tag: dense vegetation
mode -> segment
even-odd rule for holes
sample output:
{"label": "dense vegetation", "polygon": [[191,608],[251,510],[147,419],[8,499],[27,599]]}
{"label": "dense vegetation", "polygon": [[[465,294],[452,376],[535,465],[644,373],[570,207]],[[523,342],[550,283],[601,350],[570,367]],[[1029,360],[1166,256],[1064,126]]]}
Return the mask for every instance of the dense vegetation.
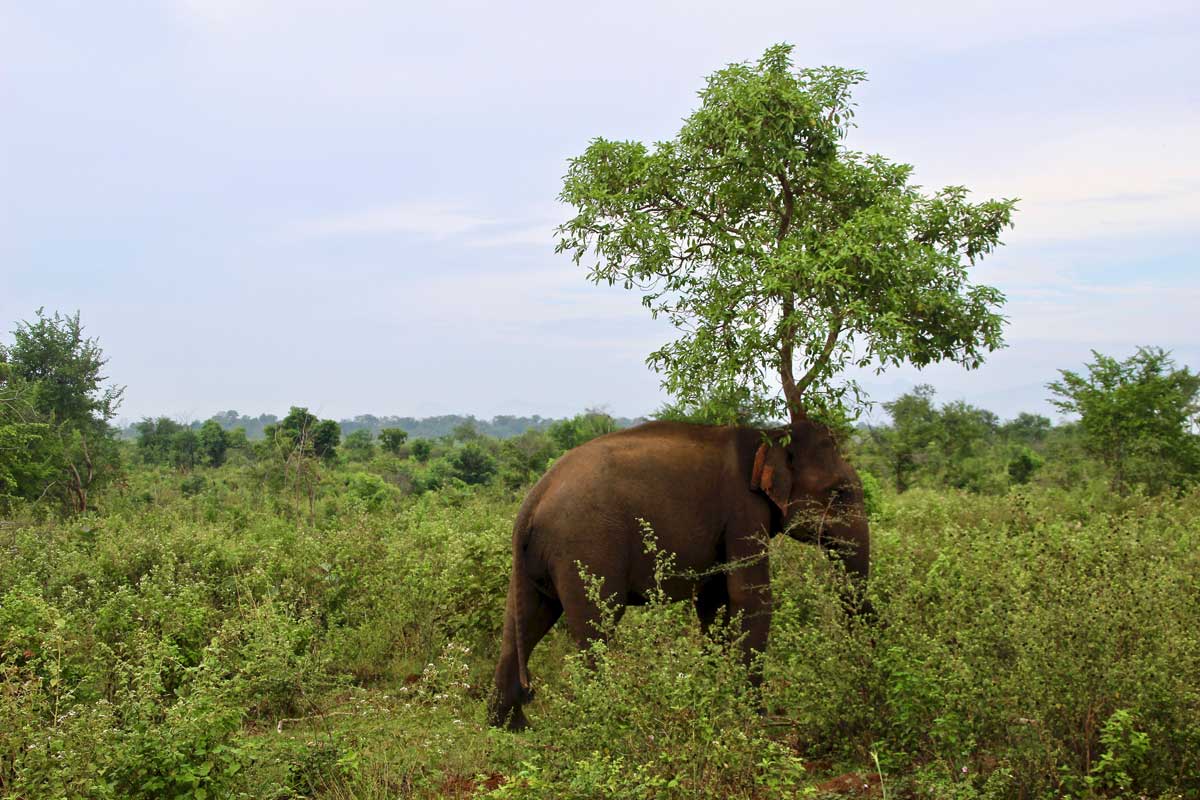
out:
{"label": "dense vegetation", "polygon": [[875,497],[873,598],[880,617],[872,627],[850,624],[836,601],[837,577],[813,549],[778,540],[773,552],[778,601],[764,695],[770,714],[760,719],[725,648],[703,639],[686,605],[653,605],[627,617],[589,671],[557,631],[535,655],[534,730],[519,736],[486,728],[483,703],[497,649],[507,575],[509,529],[519,496],[498,479],[473,487],[450,475],[440,488],[408,493],[388,478],[394,457],[321,466],[315,497],[295,492],[285,466],[235,455],[219,468],[136,467],[103,496],[102,511],[66,518],[18,517],[1,527],[0,662],[0,797],[358,797],[495,795],[513,797],[784,797],[803,787],[837,788],[833,775],[855,771],[871,784],[881,775],[891,796],[1196,796],[1200,779],[1200,494],[1113,494],[1102,481],[1082,481],[1068,489],[1037,481],[996,495],[957,489],[883,491]]}
{"label": "dense vegetation", "polygon": [[[1028,413],[1008,422],[958,401],[939,405],[927,386],[887,403],[890,425],[845,429],[845,446],[865,477],[872,516],[874,624],[848,621],[837,602],[839,577],[815,550],[781,538],[772,550],[777,602],[760,716],[727,644],[702,637],[687,605],[654,602],[632,613],[584,660],[557,631],[534,657],[533,730],[520,736],[486,728],[483,713],[502,620],[512,518],[523,492],[559,454],[617,425],[595,412],[500,440],[463,425],[447,438],[411,438],[395,427],[343,436],[337,424],[295,407],[255,442],[214,422],[195,429],[165,419],[142,421],[137,441],[120,441],[105,423],[120,390],[102,385],[100,349],[79,332],[78,318],[42,317],[19,332],[63,345],[53,356],[21,339],[4,351],[0,435],[5,512],[0,536],[0,797],[729,797],[765,798],[844,793],[865,786],[889,796],[1000,797],[1200,797],[1200,539],[1195,376],[1152,349],[1120,362],[1103,356],[1050,388],[1081,420],[1058,426]],[[85,509],[78,507],[69,477],[84,438],[108,482],[91,485]],[[76,394],[53,391],[77,373]]]}

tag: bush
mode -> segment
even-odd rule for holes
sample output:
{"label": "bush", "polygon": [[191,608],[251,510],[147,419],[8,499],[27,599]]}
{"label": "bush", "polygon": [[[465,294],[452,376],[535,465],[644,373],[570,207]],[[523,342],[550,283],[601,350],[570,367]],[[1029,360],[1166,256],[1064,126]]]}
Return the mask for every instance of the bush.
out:
{"label": "bush", "polygon": [[1137,756],[1130,785],[1146,795],[1200,788],[1200,775],[1187,776],[1180,764],[1196,762],[1200,740],[1200,688],[1187,676],[1200,674],[1200,640],[1193,621],[1200,601],[1199,561],[1178,559],[1200,545],[1200,528],[1191,515],[1200,507],[1200,494],[1178,504],[1108,496],[1107,505],[1058,493],[990,498],[911,491],[897,499],[884,524],[874,525],[871,594],[881,624],[871,630],[847,623],[836,601],[837,574],[812,553],[776,548],[777,604],[768,663],[770,705],[792,719],[804,752],[863,761],[875,750],[888,770],[916,770],[917,793],[983,791],[990,775],[1004,773],[1005,793],[1032,796],[1076,790],[1100,769],[1107,775],[1117,767],[1097,767],[1104,751],[1105,721],[1123,708],[1155,745]]}
{"label": "bush", "polygon": [[449,460],[455,476],[466,484],[475,485],[487,483],[497,471],[497,464],[495,458],[482,446],[476,442],[472,441],[466,443],[452,454]]}
{"label": "bush", "polygon": [[368,511],[377,511],[386,504],[399,496],[400,492],[397,488],[389,484],[381,477],[373,473],[361,472],[354,472],[349,475],[346,482],[349,495],[360,501]]}

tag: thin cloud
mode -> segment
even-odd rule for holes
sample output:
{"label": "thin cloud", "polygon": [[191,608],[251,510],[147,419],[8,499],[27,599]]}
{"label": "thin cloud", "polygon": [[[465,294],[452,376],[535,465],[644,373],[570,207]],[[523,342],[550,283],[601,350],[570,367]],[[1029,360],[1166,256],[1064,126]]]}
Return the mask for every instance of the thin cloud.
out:
{"label": "thin cloud", "polygon": [[[1086,115],[1059,120],[1053,131],[1039,131],[1036,139],[1016,145],[975,138],[969,148],[938,160],[936,169],[919,169],[919,179],[931,187],[948,182],[966,182],[975,197],[1002,196],[1020,198],[1013,231],[1003,237],[1011,244],[1097,239],[1174,232],[1195,232],[1200,214],[1200,161],[1180,157],[1200,136],[1200,116],[1173,113],[1141,113],[1144,123],[1113,122]],[[1009,141],[1012,131],[992,134]],[[1173,117],[1170,127],[1155,121]],[[990,153],[988,160],[981,160],[978,153]]]}
{"label": "thin cloud", "polygon": [[467,242],[468,246],[486,248],[523,247],[540,247],[552,249],[557,241],[555,230],[559,223],[555,222],[549,222],[540,224],[514,227],[510,229],[471,239]]}
{"label": "thin cloud", "polygon": [[375,208],[308,221],[295,226],[291,232],[299,238],[314,238],[402,234],[422,236],[437,239],[444,239],[496,224],[496,220],[466,211],[459,206],[413,203]]}

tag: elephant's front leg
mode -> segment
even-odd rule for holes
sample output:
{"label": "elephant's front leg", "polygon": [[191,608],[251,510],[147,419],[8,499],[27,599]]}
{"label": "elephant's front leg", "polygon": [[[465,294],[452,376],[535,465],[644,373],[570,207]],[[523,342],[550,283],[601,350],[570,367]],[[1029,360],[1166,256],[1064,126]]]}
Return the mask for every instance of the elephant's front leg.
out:
{"label": "elephant's front leg", "polygon": [[722,626],[727,626],[729,618],[728,607],[729,600],[726,574],[722,573],[711,577],[697,588],[694,600],[694,604],[700,623],[701,632],[705,635],[710,635],[715,632],[711,628],[720,615]]}
{"label": "elephant's front leg", "polygon": [[769,583],[770,573],[765,547],[759,555],[746,564],[730,572],[727,579],[730,616],[739,620],[742,637],[743,660],[749,670],[749,676],[752,687],[758,688],[762,681],[762,665],[758,655],[764,653],[768,643],[772,606],[772,597]]}

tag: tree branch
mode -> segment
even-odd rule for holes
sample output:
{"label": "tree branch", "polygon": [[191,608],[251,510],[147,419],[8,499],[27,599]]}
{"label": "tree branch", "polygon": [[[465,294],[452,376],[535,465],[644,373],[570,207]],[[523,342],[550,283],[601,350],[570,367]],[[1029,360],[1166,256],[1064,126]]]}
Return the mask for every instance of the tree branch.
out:
{"label": "tree branch", "polygon": [[788,234],[794,213],[794,195],[787,177],[785,173],[779,173],[777,177],[783,190],[784,210],[781,216],[779,230],[777,236],[777,242],[781,243]]}
{"label": "tree branch", "polygon": [[794,330],[788,321],[794,312],[794,298],[789,288],[782,300],[783,328],[781,332],[780,365],[780,376],[785,399],[789,410],[789,415],[793,423],[806,418],[801,393],[796,384],[793,371],[794,353]]}
{"label": "tree branch", "polygon": [[799,395],[809,387],[818,376],[821,370],[828,362],[841,332],[841,319],[835,317],[821,352],[810,368],[796,385],[796,390]]}

